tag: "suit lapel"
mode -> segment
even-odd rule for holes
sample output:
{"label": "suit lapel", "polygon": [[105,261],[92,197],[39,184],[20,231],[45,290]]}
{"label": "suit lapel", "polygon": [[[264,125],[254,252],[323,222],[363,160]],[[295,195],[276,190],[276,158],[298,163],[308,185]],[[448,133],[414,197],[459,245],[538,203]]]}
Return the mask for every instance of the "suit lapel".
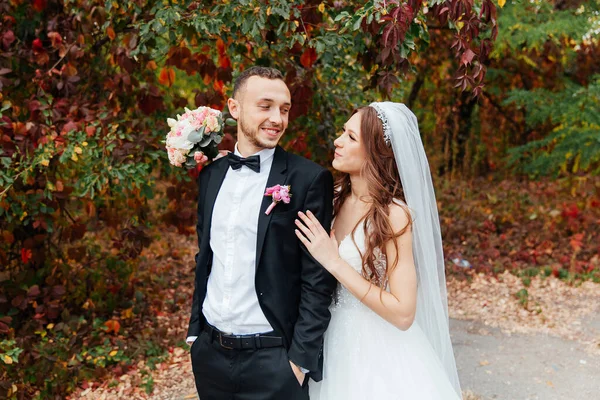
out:
{"label": "suit lapel", "polygon": [[[275,151],[272,165],[266,186],[267,188],[278,184],[283,185],[286,183],[287,175],[285,173],[287,169],[287,153],[279,146],[277,146]],[[257,233],[256,264],[256,268],[258,268],[267,229],[272,215],[272,211],[269,215],[265,214],[267,208],[268,208],[272,201],[271,197],[265,196],[264,195],[259,214]]]}
{"label": "suit lapel", "polygon": [[224,160],[213,166],[209,179],[204,207],[204,224],[203,231],[206,238],[209,238],[212,220],[212,216],[216,199],[220,188],[224,180],[226,174],[229,168],[229,163]]}

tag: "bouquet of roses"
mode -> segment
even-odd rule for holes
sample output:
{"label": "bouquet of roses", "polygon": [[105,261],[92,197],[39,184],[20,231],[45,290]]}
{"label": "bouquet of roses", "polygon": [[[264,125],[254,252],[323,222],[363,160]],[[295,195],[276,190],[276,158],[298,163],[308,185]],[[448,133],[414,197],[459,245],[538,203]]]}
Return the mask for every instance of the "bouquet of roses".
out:
{"label": "bouquet of roses", "polygon": [[194,168],[198,164],[202,164],[208,159],[213,159],[219,154],[218,146],[224,135],[224,127],[225,123],[230,124],[235,121],[227,119],[225,122],[221,112],[209,107],[200,107],[194,110],[185,109],[184,115],[177,115],[177,120],[169,117],[167,120],[170,130],[166,137],[166,148],[168,153],[168,157],[171,164],[178,167]]}

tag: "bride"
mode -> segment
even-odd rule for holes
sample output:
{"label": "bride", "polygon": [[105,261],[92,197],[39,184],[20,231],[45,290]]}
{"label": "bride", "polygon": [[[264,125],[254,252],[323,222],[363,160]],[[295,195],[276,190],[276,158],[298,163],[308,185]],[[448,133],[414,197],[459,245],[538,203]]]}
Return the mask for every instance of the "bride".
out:
{"label": "bride", "polygon": [[449,332],[443,257],[439,222],[431,176],[414,114],[403,104],[382,102],[358,109],[346,123],[342,134],[335,141],[335,156],[332,166],[341,173],[334,201],[334,223],[330,236],[310,211],[298,215],[296,234],[314,258],[339,281],[336,298],[331,307],[332,318],[324,340],[324,373],[322,382],[310,382],[310,399],[335,400],[395,399],[432,400],[461,399],[460,388]]}

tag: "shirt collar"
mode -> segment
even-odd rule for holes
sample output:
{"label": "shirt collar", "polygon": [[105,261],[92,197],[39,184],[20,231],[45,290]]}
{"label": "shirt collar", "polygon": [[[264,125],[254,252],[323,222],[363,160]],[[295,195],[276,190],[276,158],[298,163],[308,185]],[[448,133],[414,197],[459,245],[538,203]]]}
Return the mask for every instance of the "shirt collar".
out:
{"label": "shirt collar", "polygon": [[[259,155],[260,159],[261,165],[268,161],[270,161],[272,157],[273,157],[275,152],[275,148],[268,148],[260,151],[252,155]],[[243,157],[239,151],[238,148],[238,143],[236,142],[234,149],[234,154],[240,157]]]}

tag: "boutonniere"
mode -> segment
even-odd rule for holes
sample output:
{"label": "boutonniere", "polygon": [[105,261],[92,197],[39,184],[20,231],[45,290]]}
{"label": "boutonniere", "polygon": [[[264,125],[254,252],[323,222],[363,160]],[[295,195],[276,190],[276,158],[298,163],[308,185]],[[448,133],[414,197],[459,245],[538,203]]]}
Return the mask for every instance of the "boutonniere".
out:
{"label": "boutonniere", "polygon": [[272,197],[272,202],[265,212],[266,215],[269,215],[273,208],[282,200],[285,204],[289,204],[291,199],[292,194],[290,192],[290,185],[276,185],[266,189],[265,196],[269,196]]}

